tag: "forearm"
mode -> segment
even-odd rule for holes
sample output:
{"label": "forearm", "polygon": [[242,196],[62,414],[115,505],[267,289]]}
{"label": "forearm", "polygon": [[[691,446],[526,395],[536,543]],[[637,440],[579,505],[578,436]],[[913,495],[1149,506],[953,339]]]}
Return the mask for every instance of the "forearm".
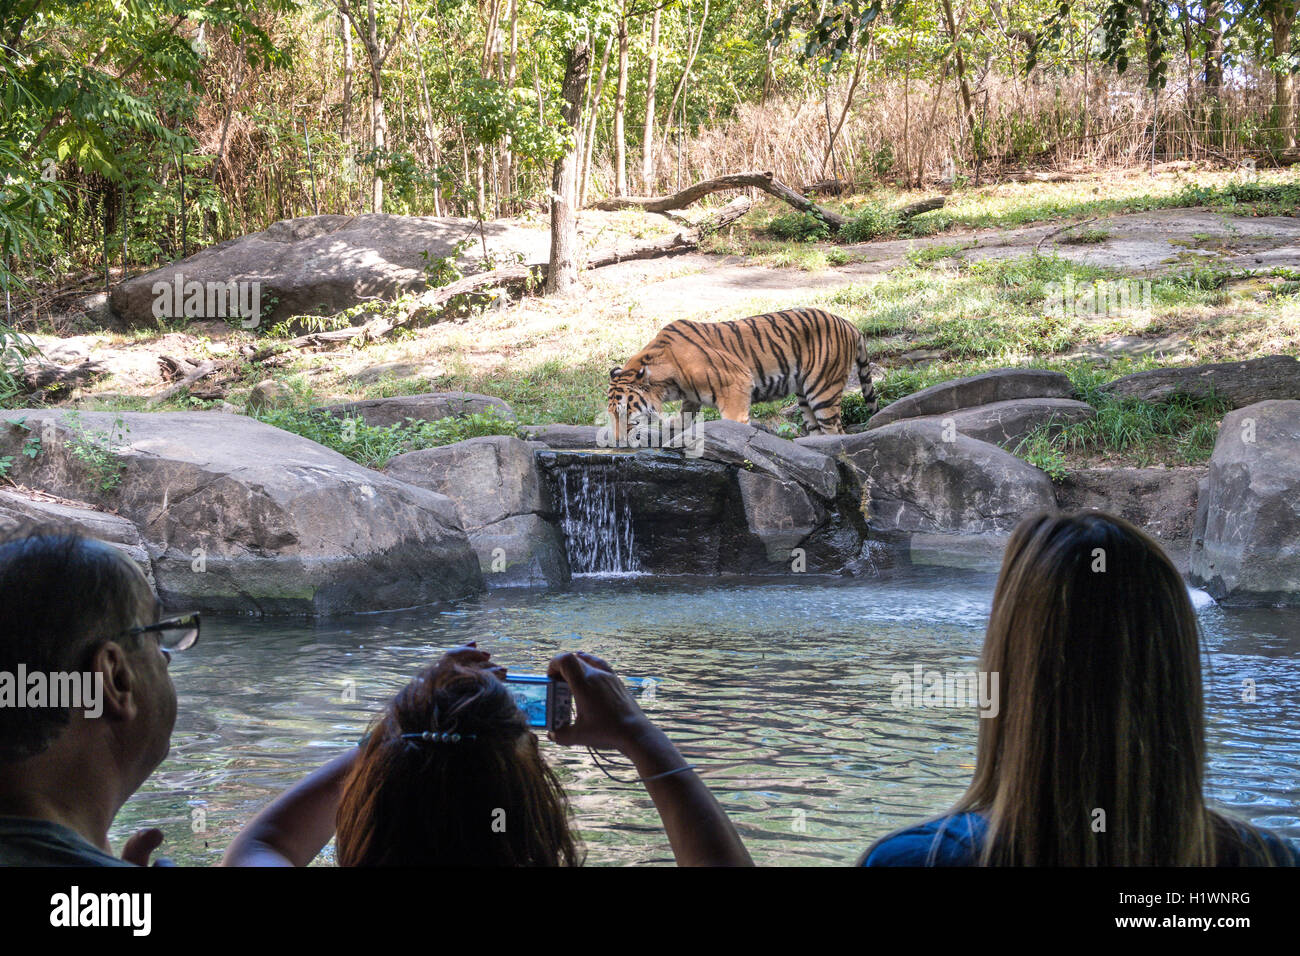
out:
{"label": "forearm", "polygon": [[665,827],[677,864],[683,866],[749,866],[753,863],[728,816],[697,774],[688,770],[663,776],[658,775],[689,765],[665,734],[651,725],[623,748],[624,753],[632,760],[641,778],[659,777],[645,780],[645,785]]}
{"label": "forearm", "polygon": [[359,749],[354,747],[330,761],[281,795],[257,814],[228,847],[223,859],[223,866],[306,866],[331,839],[346,777],[357,757]]}

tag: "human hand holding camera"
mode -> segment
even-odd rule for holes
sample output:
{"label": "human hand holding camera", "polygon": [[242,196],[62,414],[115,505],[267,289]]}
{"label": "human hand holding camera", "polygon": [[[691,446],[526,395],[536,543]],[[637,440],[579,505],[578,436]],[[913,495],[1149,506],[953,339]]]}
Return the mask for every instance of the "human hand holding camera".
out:
{"label": "human hand holding camera", "polygon": [[650,737],[659,732],[642,711],[630,692],[608,663],[596,655],[580,651],[561,654],[552,659],[548,667],[548,677],[566,682],[569,686],[577,709],[577,717],[572,723],[553,729],[547,736],[564,746],[583,745],[598,749],[616,749],[630,756]]}

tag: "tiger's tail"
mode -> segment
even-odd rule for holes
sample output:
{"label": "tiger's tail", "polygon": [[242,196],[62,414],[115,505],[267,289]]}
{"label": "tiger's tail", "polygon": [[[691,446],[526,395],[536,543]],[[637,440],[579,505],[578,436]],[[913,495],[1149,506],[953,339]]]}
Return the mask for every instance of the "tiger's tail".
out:
{"label": "tiger's tail", "polygon": [[870,359],[870,350],[867,338],[859,332],[857,347],[856,361],[861,392],[864,403],[873,415],[878,409],[879,403],[871,376],[873,365]]}

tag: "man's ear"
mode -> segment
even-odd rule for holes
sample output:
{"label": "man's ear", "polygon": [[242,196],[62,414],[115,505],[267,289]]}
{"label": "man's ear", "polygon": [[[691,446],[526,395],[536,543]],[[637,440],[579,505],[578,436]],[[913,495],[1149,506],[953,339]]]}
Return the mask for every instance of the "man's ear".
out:
{"label": "man's ear", "polygon": [[90,664],[90,669],[103,675],[102,703],[104,717],[109,719],[130,720],[138,713],[139,705],[135,692],[139,686],[139,678],[133,669],[126,650],[114,641],[107,641],[97,649]]}

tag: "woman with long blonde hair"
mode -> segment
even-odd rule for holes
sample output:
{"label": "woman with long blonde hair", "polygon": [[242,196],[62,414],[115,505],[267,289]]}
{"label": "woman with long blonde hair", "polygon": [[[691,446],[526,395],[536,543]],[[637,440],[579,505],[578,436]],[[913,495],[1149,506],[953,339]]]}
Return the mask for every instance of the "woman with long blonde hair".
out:
{"label": "woman with long blonde hair", "polygon": [[1134,865],[1296,865],[1297,854],[1279,839],[1207,807],[1203,793],[1206,752],[1198,626],[1183,579],[1155,542],[1127,521],[1098,512],[1032,515],[1017,527],[1005,552],[986,635],[980,670],[997,675],[1000,698],[994,715],[980,719],[976,771],[970,787],[945,817],[886,836],[864,855],[864,865],[1006,865],[1043,866]]}

